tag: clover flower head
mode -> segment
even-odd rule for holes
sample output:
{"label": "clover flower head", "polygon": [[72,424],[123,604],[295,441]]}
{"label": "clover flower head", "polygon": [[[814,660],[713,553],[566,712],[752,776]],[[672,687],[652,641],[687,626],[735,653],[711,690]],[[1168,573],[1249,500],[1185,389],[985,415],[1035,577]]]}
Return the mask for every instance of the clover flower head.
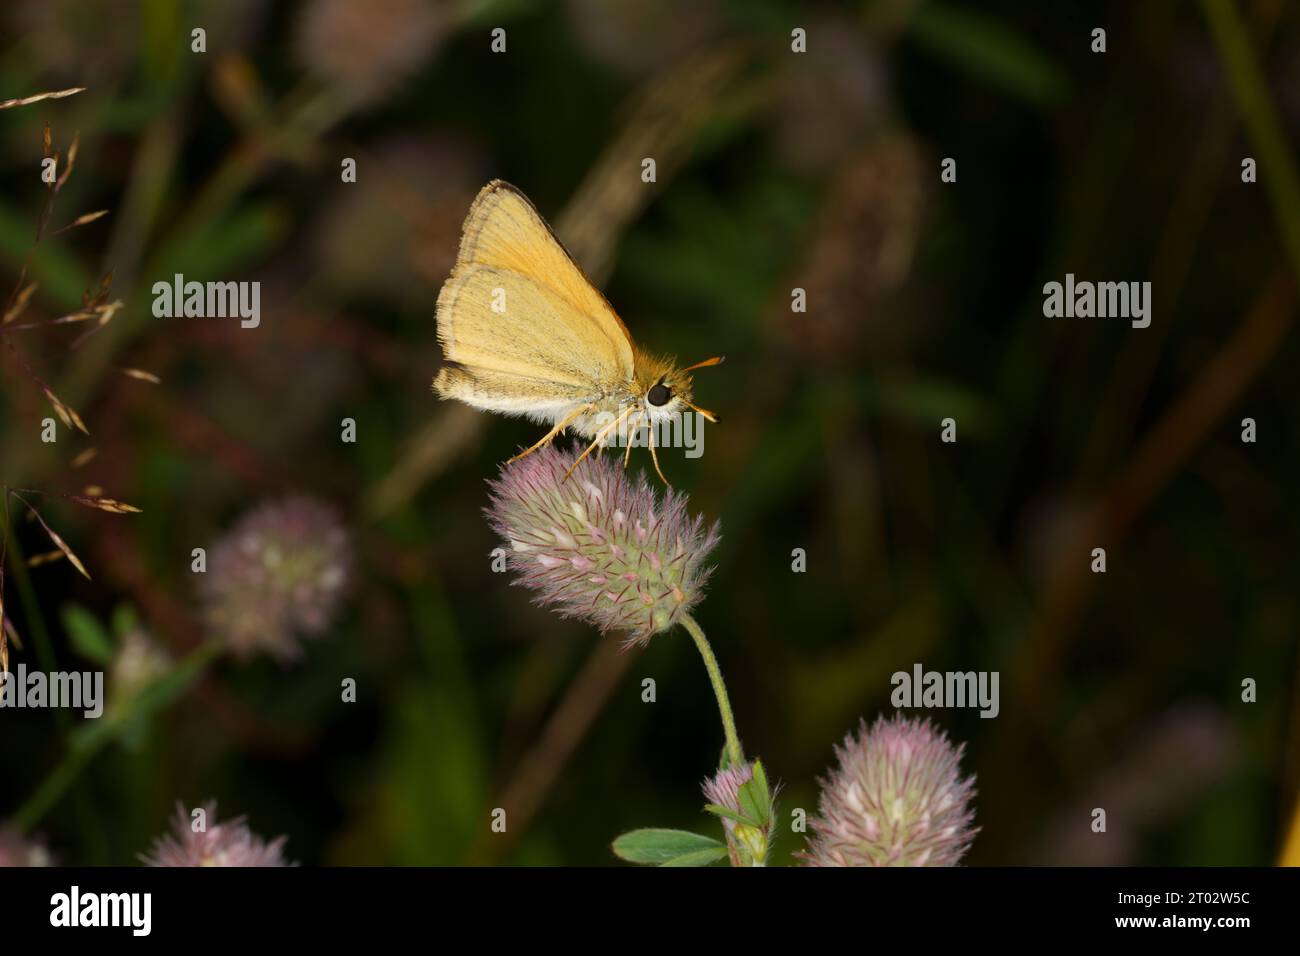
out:
{"label": "clover flower head", "polygon": [[655,634],[669,629],[701,601],[709,570],[705,561],[719,540],[718,524],[707,527],[702,518],[689,515],[686,497],[669,490],[661,498],[643,476],[632,480],[616,457],[592,454],[564,479],[578,454],[549,446],[503,466],[499,477],[490,482],[491,502],[486,514],[492,527],[503,538],[508,567],[516,573],[514,583],[533,589],[538,605],[558,608],[562,616],[585,620],[604,632],[629,631],[629,642],[646,643]]}
{"label": "clover flower head", "polygon": [[[721,817],[732,867],[764,865],[775,835],[775,800],[779,787],[771,795],[773,806],[764,827],[756,827],[725,817]],[[739,766],[730,766],[719,769],[715,775],[705,780],[702,787],[707,803],[723,807],[737,814],[745,814],[740,793],[741,788],[753,779],[754,763],[747,762]]]}
{"label": "clover flower head", "polygon": [[351,578],[352,560],[348,536],[332,508],[309,497],[297,496],[260,506],[240,519],[232,530],[213,546],[200,586],[205,621],[211,633],[221,638],[241,658],[263,651],[278,659],[290,659],[299,655],[298,636],[320,636],[335,619]]}
{"label": "clover flower head", "polygon": [[267,842],[251,832],[242,817],[217,823],[215,802],[208,802],[202,809],[203,828],[196,831],[197,822],[183,805],[178,805],[172,833],[158,838],[150,854],[142,856],[143,863],[151,867],[280,867],[292,865],[284,859],[283,847],[287,839],[283,836]]}

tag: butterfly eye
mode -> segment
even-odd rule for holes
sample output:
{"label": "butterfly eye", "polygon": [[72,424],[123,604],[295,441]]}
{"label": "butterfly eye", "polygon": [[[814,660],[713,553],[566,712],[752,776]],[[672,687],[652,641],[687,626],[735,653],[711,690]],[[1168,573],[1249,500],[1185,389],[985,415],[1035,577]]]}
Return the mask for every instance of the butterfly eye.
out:
{"label": "butterfly eye", "polygon": [[646,400],[652,405],[657,406],[662,406],[668,403],[672,397],[672,393],[669,387],[662,383],[658,383],[650,388],[646,396]]}

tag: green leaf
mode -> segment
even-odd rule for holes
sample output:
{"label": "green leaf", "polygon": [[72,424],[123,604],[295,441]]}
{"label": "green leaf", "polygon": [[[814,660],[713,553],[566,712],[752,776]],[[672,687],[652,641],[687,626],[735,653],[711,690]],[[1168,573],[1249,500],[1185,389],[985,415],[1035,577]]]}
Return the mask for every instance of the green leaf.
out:
{"label": "green leaf", "polygon": [[1053,106],[1065,96],[1068,86],[1064,73],[1046,54],[1013,30],[997,20],[965,8],[930,2],[919,5],[908,26],[910,35],[921,44],[972,74],[1040,108]]}
{"label": "green leaf", "polygon": [[761,760],[755,759],[752,775],[754,781],[758,786],[762,796],[762,807],[765,820],[771,815],[771,789]]}
{"label": "green leaf", "polygon": [[928,426],[938,418],[950,416],[960,421],[966,434],[988,435],[1002,426],[995,408],[979,395],[944,379],[913,376],[882,375],[867,382],[860,376],[856,378],[826,376],[810,394],[810,402],[806,414],[822,415],[850,404],[881,413],[896,421]]}
{"label": "green leaf", "polygon": [[755,761],[751,779],[741,786],[738,791],[739,802],[742,811],[754,820],[759,821],[757,825],[761,827],[766,825],[771,816],[771,802],[767,779],[760,761]]}
{"label": "green leaf", "polygon": [[94,663],[109,664],[113,655],[113,641],[99,621],[86,608],[72,603],[62,606],[61,616],[65,631],[78,654]]}
{"label": "green leaf", "polygon": [[763,811],[763,801],[756,781],[750,780],[738,789],[739,804],[743,813],[755,820],[763,821],[767,819]]}
{"label": "green leaf", "polygon": [[92,754],[101,746],[118,736],[136,721],[144,719],[165,707],[182,695],[206,667],[220,654],[221,646],[217,641],[211,641],[198,648],[176,665],[173,670],[142,690],[125,711],[111,718],[84,722],[74,733],[71,739],[73,749]]}
{"label": "green leaf", "polygon": [[195,230],[174,240],[157,266],[163,276],[181,272],[188,280],[191,276],[201,281],[205,278],[220,276],[225,271],[256,259],[281,239],[287,228],[287,218],[281,207],[271,204],[261,204],[228,212],[216,219],[199,224]]}
{"label": "green leaf", "polygon": [[112,617],[112,631],[115,637],[121,639],[138,627],[138,616],[133,606],[129,604],[120,604],[115,607]]}
{"label": "green leaf", "polygon": [[699,863],[675,864],[678,858],[720,850],[725,855],[726,847],[715,839],[687,831],[668,829],[645,828],[624,833],[613,841],[612,847],[615,854],[627,862],[662,865],[703,865]]}
{"label": "green leaf", "polygon": [[663,867],[695,867],[706,866],[723,859],[727,857],[728,853],[726,847],[720,847],[696,851],[685,854],[660,864]]}
{"label": "green leaf", "polygon": [[705,804],[705,811],[741,824],[758,827],[762,825],[759,821],[755,820],[721,805],[713,804]]}
{"label": "green leaf", "polygon": [[82,292],[92,280],[72,253],[58,241],[44,242],[34,250],[32,239],[35,222],[34,214],[19,210],[6,204],[0,204],[0,258],[14,272],[31,256],[28,280],[39,283],[41,296],[46,303],[69,310],[77,306]]}

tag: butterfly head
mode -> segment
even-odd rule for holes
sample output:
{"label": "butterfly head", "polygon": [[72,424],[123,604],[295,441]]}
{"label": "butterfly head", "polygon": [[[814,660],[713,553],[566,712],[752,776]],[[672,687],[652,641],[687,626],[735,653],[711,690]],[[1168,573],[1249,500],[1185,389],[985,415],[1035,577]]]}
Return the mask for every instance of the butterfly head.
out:
{"label": "butterfly head", "polygon": [[645,362],[639,371],[646,373],[638,376],[641,387],[640,401],[651,419],[662,419],[683,413],[687,410],[695,411],[711,422],[718,420],[714,413],[693,403],[693,370],[723,362],[723,357],[714,357],[684,368],[677,368],[675,363],[650,361]]}

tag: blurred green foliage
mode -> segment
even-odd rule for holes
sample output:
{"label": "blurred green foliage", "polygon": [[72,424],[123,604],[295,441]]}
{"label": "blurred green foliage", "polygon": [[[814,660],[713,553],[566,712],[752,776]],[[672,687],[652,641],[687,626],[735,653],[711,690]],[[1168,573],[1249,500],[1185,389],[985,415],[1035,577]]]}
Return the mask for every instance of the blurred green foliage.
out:
{"label": "blurred green foliage", "polygon": [[[125,310],[82,346],[63,330],[24,333],[17,346],[92,431],[39,443],[46,403],[8,353],[0,362],[0,482],[57,493],[98,485],[144,513],[113,516],[46,499],[41,512],[89,565],[89,582],[63,562],[11,577],[7,611],[27,641],[13,658],[94,667],[135,623],[178,661],[207,645],[190,560],[258,502],[301,491],[336,503],[352,532],[357,569],[346,614],[294,664],[220,659],[156,686],[135,732],[106,739],[34,827],[66,863],[131,863],[165,827],[176,801],[212,798],[307,864],[608,864],[615,835],[652,824],[719,834],[698,786],[716,764],[721,735],[705,671],[682,632],[617,657],[582,625],[559,621],[491,571],[484,481],[536,428],[438,403],[428,387],[439,360],[432,313],[470,199],[494,175],[522,187],[576,249],[610,262],[599,282],[643,346],[691,360],[724,353],[728,363],[696,379],[698,401],[721,414],[698,461],[666,454],[665,471],[723,531],[717,571],[699,614],[727,677],[745,745],[782,784],[778,813],[816,806],[816,781],[857,719],[889,711],[890,674],[912,668],[1001,672],[1001,716],[934,711],[978,777],[976,863],[1265,864],[1277,858],[1297,792],[1300,430],[1292,387],[1294,291],[1268,190],[1241,182],[1238,162],[1254,148],[1206,20],[1195,4],[671,0],[329,3],[13,0],[0,15],[0,98],[84,85],[81,95],[0,112],[0,264],[17,281],[44,197],[38,174],[44,123],[60,151],[79,133],[78,165],[58,199],[54,228],[101,207],[110,217],[42,242],[30,262],[32,320],[71,311],[110,269]],[[0,820],[22,807],[89,730],[39,711],[0,712]],[[1296,8],[1269,2],[1237,5],[1285,145],[1300,135]],[[1043,318],[1041,285],[1066,274],[1155,284],[1154,325]],[[151,284],[185,278],[261,281],[263,324],[153,317]],[[536,812],[493,835],[490,813],[528,767]],[[1212,367],[1240,384],[1208,418],[1180,413],[1181,403],[1213,389]],[[573,752],[540,744],[573,695],[592,701],[587,718],[559,721]],[[35,524],[16,521],[12,540],[28,555],[49,548]],[[1097,540],[1109,550],[1106,576],[1086,572]],[[1105,839],[1087,831],[1094,805],[1111,814]],[[639,182],[643,155],[659,157],[659,182]],[[940,183],[940,158],[958,158],[958,182]],[[341,158],[358,159],[358,183],[340,183]],[[775,845],[781,863],[802,844],[787,831]],[[790,53],[791,28],[807,29],[808,53]],[[158,387],[121,375],[124,366],[159,374]],[[339,442],[340,419],[356,419],[358,443]],[[1257,419],[1259,442],[1240,442],[1242,417]],[[1088,49],[1095,26],[1109,31],[1105,55]],[[941,419],[957,420],[958,442],[939,442]],[[207,29],[207,53],[189,51],[194,26]],[[1258,703],[1240,701],[1245,677],[1259,680]],[[793,287],[807,290],[807,313],[790,311]],[[507,53],[490,52],[494,27],[507,30]],[[794,548],[807,550],[808,572],[791,573]],[[339,682],[351,677],[358,700],[342,704]],[[656,680],[657,702],[641,702],[642,679]]]}

